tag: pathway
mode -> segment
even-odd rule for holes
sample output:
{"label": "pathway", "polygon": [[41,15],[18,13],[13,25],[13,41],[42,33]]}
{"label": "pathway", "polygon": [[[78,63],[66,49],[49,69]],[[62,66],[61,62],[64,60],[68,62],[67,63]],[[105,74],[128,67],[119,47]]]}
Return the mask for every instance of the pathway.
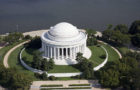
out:
{"label": "pathway", "polygon": [[[99,87],[99,85],[97,80],[69,80],[67,81],[33,81],[32,85],[31,86],[30,90],[39,90],[39,87],[42,85],[49,85],[60,84],[58,85],[62,84],[64,88],[65,87],[69,87],[70,84],[92,84],[93,86],[93,83],[95,87],[92,88],[92,90],[105,90],[100,88]],[[98,88],[96,88],[96,84],[97,86]]]}
{"label": "pathway", "polygon": [[15,46],[7,52],[5,56],[4,55],[3,63],[6,68],[10,67],[9,66],[8,63],[8,59],[11,53],[17,48],[28,42],[29,41],[24,41],[26,42],[23,42]]}

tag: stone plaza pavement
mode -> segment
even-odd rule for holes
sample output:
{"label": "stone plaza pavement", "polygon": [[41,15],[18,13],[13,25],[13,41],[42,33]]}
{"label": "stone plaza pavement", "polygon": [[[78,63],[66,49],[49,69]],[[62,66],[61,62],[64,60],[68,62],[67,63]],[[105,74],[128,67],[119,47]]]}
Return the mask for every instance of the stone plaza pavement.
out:
{"label": "stone plaza pavement", "polygon": [[107,90],[105,89],[100,88],[100,85],[99,85],[97,80],[69,80],[67,81],[33,81],[32,86],[31,84],[30,90],[41,90],[38,88],[42,85],[47,85],[45,84],[49,85],[60,84],[58,85],[62,84],[64,88],[70,87],[68,86],[71,84],[91,84],[92,86],[92,90]]}

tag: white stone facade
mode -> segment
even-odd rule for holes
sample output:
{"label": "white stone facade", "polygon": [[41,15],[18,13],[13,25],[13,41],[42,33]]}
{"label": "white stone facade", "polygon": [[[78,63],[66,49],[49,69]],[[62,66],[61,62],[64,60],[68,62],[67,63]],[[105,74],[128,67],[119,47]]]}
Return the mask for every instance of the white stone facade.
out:
{"label": "white stone facade", "polygon": [[[65,22],[61,22],[63,23],[60,23],[56,25],[55,26],[50,28],[49,30],[42,34],[41,38],[42,42],[42,46],[43,56],[47,58],[53,58],[55,63],[55,64],[60,65],[66,65],[75,64],[77,63],[75,59],[76,59],[76,54],[79,52],[83,53],[86,57],[86,51],[87,51],[91,52],[89,50],[85,50],[87,49],[86,44],[87,38],[87,34],[84,32],[83,32],[76,27],[71,24]],[[87,58],[91,57],[89,56],[89,54]]]}

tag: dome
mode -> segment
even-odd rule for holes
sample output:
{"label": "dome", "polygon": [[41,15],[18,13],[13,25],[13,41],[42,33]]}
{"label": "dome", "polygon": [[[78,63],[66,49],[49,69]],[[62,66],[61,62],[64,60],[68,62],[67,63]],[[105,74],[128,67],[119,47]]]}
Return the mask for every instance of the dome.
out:
{"label": "dome", "polygon": [[77,29],[78,28],[69,23],[65,22],[62,22],[55,25],[55,26],[50,28],[49,32],[52,36],[57,37],[73,37],[78,35],[79,34],[79,30]]}

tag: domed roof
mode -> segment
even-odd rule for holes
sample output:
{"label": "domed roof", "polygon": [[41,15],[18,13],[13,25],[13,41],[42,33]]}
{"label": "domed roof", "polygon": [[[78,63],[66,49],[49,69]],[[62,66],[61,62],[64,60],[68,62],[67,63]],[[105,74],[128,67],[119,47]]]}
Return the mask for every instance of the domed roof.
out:
{"label": "domed roof", "polygon": [[65,22],[62,22],[55,25],[55,26],[50,28],[49,32],[52,36],[57,37],[71,37],[75,36],[79,34],[79,30],[77,29],[78,28],[69,23]]}

